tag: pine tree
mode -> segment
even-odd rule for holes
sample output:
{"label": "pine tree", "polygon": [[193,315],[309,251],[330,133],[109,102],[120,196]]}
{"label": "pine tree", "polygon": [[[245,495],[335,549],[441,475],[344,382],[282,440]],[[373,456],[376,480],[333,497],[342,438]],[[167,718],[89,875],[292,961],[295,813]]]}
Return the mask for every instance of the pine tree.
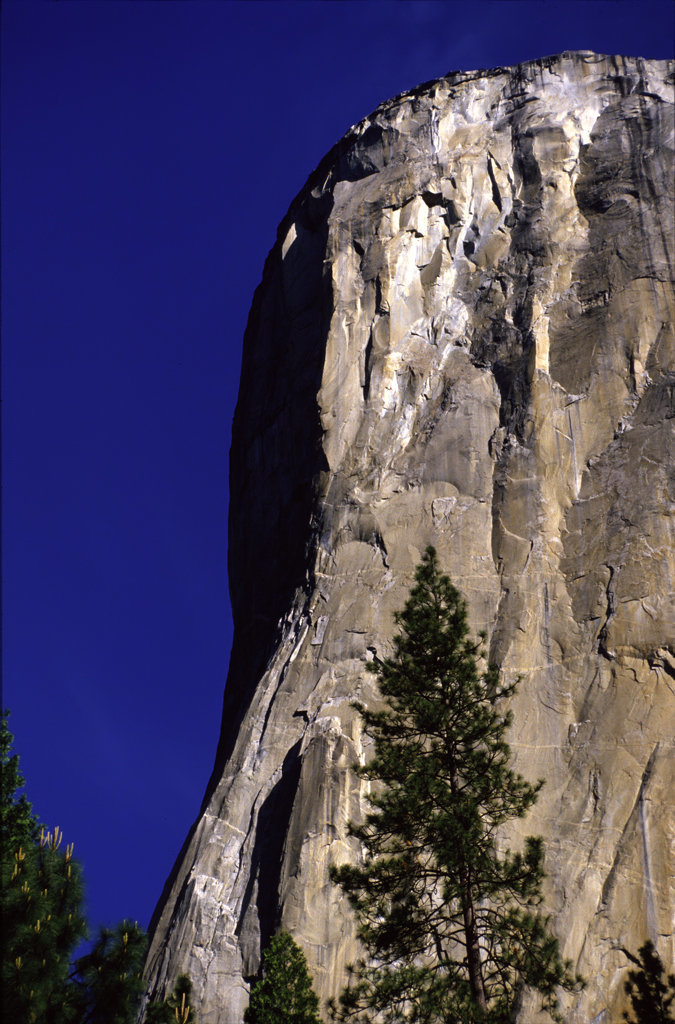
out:
{"label": "pine tree", "polygon": [[2,828],[0,922],[3,938],[1,973],[3,1019],[48,1024],[67,1024],[78,1019],[73,990],[69,986],[70,957],[78,943],[86,934],[86,923],[82,914],[83,886],[80,866],[73,859],[72,844],[62,850],[63,835],[57,826],[52,832],[40,826],[26,797],[17,793],[24,785],[17,756],[11,754],[13,738],[7,725],[8,713],[3,711],[0,735],[0,749],[2,760],[2,783],[0,817]]}
{"label": "pine tree", "polygon": [[630,997],[635,1020],[631,1018],[627,1012],[623,1012],[623,1019],[630,1024],[665,1024],[675,1021],[672,1011],[675,1000],[675,974],[666,975],[662,961],[651,940],[647,940],[638,950],[639,959],[624,949],[624,952],[639,970],[630,970],[624,985],[625,992]]}
{"label": "pine tree", "polygon": [[147,946],[147,936],[137,923],[124,920],[113,929],[101,928],[97,940],[89,952],[76,961],[70,979],[77,991],[74,1001],[78,1010],[78,1020],[85,1024],[135,1024],[140,998],[144,989],[142,972]]}
{"label": "pine tree", "polygon": [[73,857],[73,844],[64,845],[60,828],[49,831],[39,823],[26,796],[20,793],[25,783],[17,755],[12,753],[13,738],[8,726],[9,712],[3,712],[0,727],[1,784],[0,789],[0,929],[2,936],[2,955],[0,967],[0,1003],[3,1021],[32,1024],[135,1024],[142,983],[140,977],[146,944],[144,931],[127,921],[113,930],[103,929],[91,951],[72,964],[73,953],[89,931],[83,913],[83,881],[81,867]]}
{"label": "pine tree", "polygon": [[320,1024],[318,998],[313,990],[304,953],[287,932],[281,932],[274,936],[263,956],[263,978],[254,987],[251,993],[250,1003],[244,1017],[245,1024]]}
{"label": "pine tree", "polygon": [[393,657],[368,663],[378,680],[385,707],[377,712],[355,704],[374,743],[374,758],[358,771],[374,784],[370,810],[362,823],[349,826],[365,852],[363,866],[332,867],[331,878],[345,890],[356,916],[359,936],[368,954],[352,968],[349,983],[332,1012],[338,1020],[380,1021],[384,1024],[438,1024],[450,1022],[501,1024],[512,1019],[525,987],[540,993],[543,1008],[558,1021],[556,989],[580,984],[560,957],[557,941],[536,908],[541,901],[544,850],[540,838],[527,837],[522,854],[497,849],[499,827],[511,819],[523,817],[535,802],[542,782],[532,785],[509,767],[510,750],[503,736],[511,723],[511,713],[501,714],[499,704],[515,692],[515,684],[501,685],[494,666],[481,673],[476,665],[483,645],[469,638],[465,603],[447,576],[440,573],[434,548],[428,548],[415,574],[415,585],[397,621]]}
{"label": "pine tree", "polygon": [[[32,807],[25,794],[18,795],[25,785],[25,779],[20,771],[18,754],[12,754],[13,738],[8,726],[9,712],[3,710],[0,725],[0,835],[3,872],[13,870],[13,852],[21,847],[25,849],[36,842],[40,833],[40,826],[33,812]],[[8,878],[2,873],[2,886],[4,890]]]}
{"label": "pine tree", "polygon": [[2,897],[3,959],[2,963],[3,1007],[7,1019],[46,1024],[69,1024],[77,1019],[75,992],[70,987],[68,980],[71,956],[79,941],[86,936],[86,922],[81,912],[83,890],[80,867],[72,858],[72,845],[61,851],[62,834],[58,828],[52,833],[42,831],[37,846],[24,850],[21,846],[14,854],[14,870]]}
{"label": "pine tree", "polygon": [[149,1004],[144,1015],[144,1024],[196,1024],[196,1014],[190,1003],[192,987],[191,981],[187,975],[179,975],[171,995],[164,1001],[154,1001]]}

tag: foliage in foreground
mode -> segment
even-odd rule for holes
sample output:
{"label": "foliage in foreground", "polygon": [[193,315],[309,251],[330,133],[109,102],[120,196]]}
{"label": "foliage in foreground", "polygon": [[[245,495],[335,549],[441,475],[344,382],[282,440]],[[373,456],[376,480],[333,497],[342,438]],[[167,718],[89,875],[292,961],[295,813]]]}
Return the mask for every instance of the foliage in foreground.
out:
{"label": "foliage in foreground", "polygon": [[263,955],[263,977],[252,989],[249,1006],[244,1017],[245,1024],[321,1024],[318,1013],[319,1001],[313,989],[304,953],[287,932],[281,932],[273,937],[268,948]]}
{"label": "foliage in foreground", "polygon": [[196,1024],[196,1016],[190,1002],[192,987],[191,981],[187,975],[179,975],[171,995],[163,1002],[154,1002],[149,1005],[144,1015],[144,1024]]}
{"label": "foliage in foreground", "polygon": [[79,1013],[76,1019],[83,1024],[130,1024],[136,1020],[140,998],[144,989],[142,972],[147,946],[146,933],[135,923],[125,919],[113,929],[101,928],[96,942],[90,952],[76,961],[70,978],[76,988]]}
{"label": "foliage in foreground", "polygon": [[347,894],[357,919],[358,934],[369,955],[353,966],[348,986],[332,1009],[335,1019],[416,1024],[449,1022],[501,1024],[511,1020],[525,987],[539,992],[544,1010],[559,1021],[556,992],[560,986],[569,989],[581,984],[562,959],[547,920],[535,909],[541,901],[544,849],[540,838],[528,837],[523,853],[497,852],[498,828],[511,819],[523,817],[536,800],[542,781],[533,786],[509,767],[511,753],[504,736],[512,717],[497,710],[500,702],[514,694],[515,684],[500,685],[496,669],[477,670],[483,644],[469,638],[465,603],[447,576],[440,573],[434,548],[429,547],[415,574],[415,585],[402,612],[398,613],[393,657],[370,663],[387,706],[378,712],[355,704],[374,743],[374,757],[359,773],[375,784],[370,811],[362,824],[350,824],[351,834],[359,840],[365,853],[363,867],[333,867],[331,877]]}
{"label": "foliage in foreground", "polygon": [[[2,957],[0,967],[0,1002],[2,1020],[19,1024],[135,1024],[143,988],[142,969],[147,947],[147,936],[137,924],[125,920],[111,930],[104,927],[89,952],[73,961],[75,949],[89,933],[82,909],[84,888],[81,867],[73,857],[73,844],[63,845],[63,835],[57,827],[51,832],[39,823],[25,794],[19,794],[25,784],[17,755],[12,753],[13,737],[8,726],[9,712],[2,712],[0,730],[0,929],[2,936]],[[179,979],[181,990],[165,1003],[151,1005],[149,1009],[166,1015],[153,1019],[177,1024],[194,1024],[194,1016],[182,995],[189,992],[189,980]]]}
{"label": "foliage in foreground", "polygon": [[664,966],[651,940],[647,940],[639,949],[637,958],[625,949],[623,951],[638,969],[629,971],[624,986],[625,992],[630,998],[635,1019],[631,1017],[628,1012],[623,1012],[623,1019],[630,1024],[665,1024],[675,1021],[672,1011],[675,1000],[675,974],[667,975]]}
{"label": "foliage in foreground", "polygon": [[0,851],[0,927],[3,935],[1,981],[3,1019],[47,1023],[77,1021],[76,991],[69,981],[70,959],[76,946],[86,935],[86,922],[82,914],[83,886],[81,868],[72,856],[72,844],[61,849],[63,837],[58,828],[51,832],[40,826],[25,795],[17,795],[25,781],[20,771],[18,755],[12,753],[12,737],[7,724],[8,713],[3,713],[0,731],[0,754],[2,774],[0,797],[1,846]]}

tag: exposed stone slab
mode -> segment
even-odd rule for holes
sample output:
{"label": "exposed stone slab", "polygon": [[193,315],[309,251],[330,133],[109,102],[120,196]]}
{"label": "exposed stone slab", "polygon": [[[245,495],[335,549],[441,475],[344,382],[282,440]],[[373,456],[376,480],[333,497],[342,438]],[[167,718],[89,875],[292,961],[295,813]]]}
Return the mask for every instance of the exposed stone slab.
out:
{"label": "exposed stone slab", "polygon": [[[356,950],[350,909],[327,877],[327,866],[357,856],[346,825],[363,811],[364,791],[351,768],[369,755],[351,701],[376,699],[365,660],[387,649],[415,567],[429,542],[468,601],[471,626],[488,632],[491,656],[508,679],[520,674],[511,740],[518,768],[529,780],[546,779],[539,803],[509,835],[543,834],[547,851],[546,901],[565,954],[589,980],[585,992],[563,998],[568,1024],[615,1022],[622,1007],[623,953],[651,936],[667,963],[673,960],[675,661],[673,607],[673,64],[582,52],[492,71],[452,75],[391,100],[349,131],[311,176],[280,227],[248,324],[231,459],[230,572],[235,634],[219,752],[202,811],[157,910],[146,972],[154,992],[164,993],[181,971],[191,975],[201,1024],[240,1024],[263,946],[279,924],[290,930],[306,952],[321,999],[337,993]],[[533,1003],[518,1018],[528,1024],[537,1018]]]}

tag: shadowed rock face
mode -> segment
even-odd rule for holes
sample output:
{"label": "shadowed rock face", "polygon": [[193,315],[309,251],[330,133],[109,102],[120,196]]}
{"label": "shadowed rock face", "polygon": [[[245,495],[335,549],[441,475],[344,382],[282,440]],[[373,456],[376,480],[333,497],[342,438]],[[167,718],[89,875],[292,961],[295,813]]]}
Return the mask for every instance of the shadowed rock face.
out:
{"label": "shadowed rock face", "polygon": [[[615,1022],[622,1006],[623,945],[632,949],[651,936],[667,963],[672,962],[675,633],[673,618],[673,65],[582,52],[487,72],[450,75],[390,101],[349,131],[313,174],[281,225],[249,318],[231,456],[230,571],[235,637],[217,762],[203,806],[156,912],[147,972],[153,992],[165,992],[181,971],[191,975],[201,1024],[240,1024],[263,947],[280,924],[304,947],[321,999],[338,992],[356,950],[350,910],[327,876],[328,865],[358,856],[345,825],[363,812],[363,787],[351,767],[369,754],[352,701],[376,699],[364,661],[390,649],[394,612],[405,600],[414,569],[429,542],[468,601],[472,629],[487,631],[491,656],[508,679],[521,675],[510,740],[518,771],[547,783],[530,817],[508,829],[508,841],[540,833],[547,843],[546,904],[564,952],[589,981],[585,992],[563,999],[566,1022]],[[536,1021],[535,1003],[525,1004],[519,1020]]]}

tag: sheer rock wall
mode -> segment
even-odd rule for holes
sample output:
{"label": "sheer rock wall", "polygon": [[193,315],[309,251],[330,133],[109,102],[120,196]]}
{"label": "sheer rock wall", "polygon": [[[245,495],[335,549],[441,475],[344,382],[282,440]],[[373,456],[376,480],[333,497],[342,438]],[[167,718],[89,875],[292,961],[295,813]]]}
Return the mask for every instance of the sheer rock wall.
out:
{"label": "sheer rock wall", "polygon": [[[362,814],[362,786],[351,767],[368,754],[352,699],[374,700],[373,679],[363,668],[373,651],[385,652],[416,565],[429,542],[468,601],[472,629],[488,631],[490,655],[508,678],[521,675],[510,740],[517,767],[529,780],[546,779],[539,803],[508,835],[543,834],[547,852],[546,904],[565,953],[589,981],[585,992],[564,999],[566,1022],[605,1024],[619,1019],[626,959],[619,949],[653,938],[667,964],[673,961],[674,624],[673,616],[673,64],[581,52],[486,72],[455,73],[389,101],[348,132],[312,175],[282,224],[250,313],[231,455],[230,570],[235,636],[219,752],[204,804],[157,909],[147,970],[152,990],[162,993],[182,971],[191,975],[201,1024],[240,1024],[262,947],[280,924],[304,947],[322,1000],[340,990],[345,965],[356,955],[351,911],[328,879],[327,866],[357,855],[345,825]],[[519,1019],[533,1022],[537,1010],[528,1002]]]}

